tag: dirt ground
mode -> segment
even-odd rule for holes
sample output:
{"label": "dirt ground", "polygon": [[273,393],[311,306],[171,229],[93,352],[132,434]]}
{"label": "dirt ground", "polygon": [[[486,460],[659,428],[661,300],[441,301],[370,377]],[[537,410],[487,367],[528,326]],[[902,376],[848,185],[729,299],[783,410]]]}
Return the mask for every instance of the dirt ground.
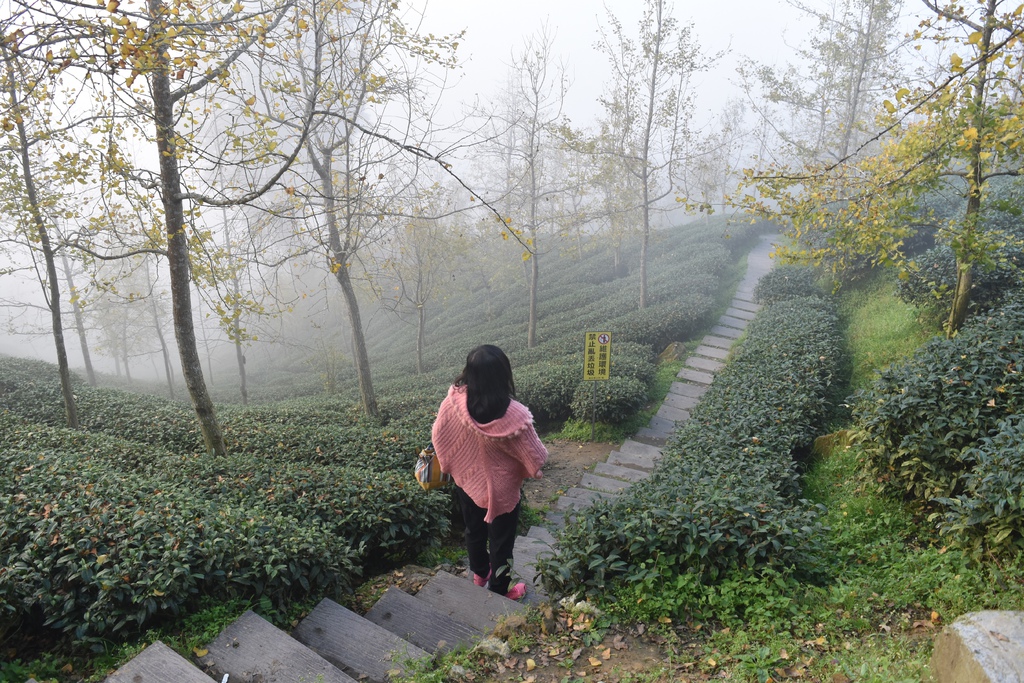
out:
{"label": "dirt ground", "polygon": [[543,478],[536,480],[527,480],[524,485],[524,492],[527,503],[534,508],[548,508],[560,494],[573,487],[578,485],[584,472],[590,471],[595,463],[605,461],[610,453],[617,449],[617,445],[608,443],[583,443],[567,441],[552,441],[546,443],[550,458],[543,469]]}

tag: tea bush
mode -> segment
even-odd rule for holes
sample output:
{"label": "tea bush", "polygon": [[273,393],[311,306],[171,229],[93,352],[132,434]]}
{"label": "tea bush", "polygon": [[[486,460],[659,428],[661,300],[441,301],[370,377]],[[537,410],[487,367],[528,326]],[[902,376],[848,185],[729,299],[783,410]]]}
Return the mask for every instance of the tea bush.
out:
{"label": "tea bush", "polygon": [[[931,249],[914,258],[916,270],[909,272],[907,277],[898,281],[897,294],[903,301],[919,306],[939,304],[946,309],[951,305],[953,292],[957,280],[955,256],[948,246],[942,245]],[[975,267],[971,295],[971,305],[974,309],[987,310],[998,304],[1003,295],[1019,287],[1023,283],[1020,268],[1024,263],[1024,256],[1018,246],[1001,249],[994,266],[990,268]]]}
{"label": "tea bush", "polygon": [[402,471],[383,473],[353,467],[292,463],[283,458],[234,454],[224,458],[174,454],[152,446],[27,422],[8,414],[0,414],[0,467],[13,474],[0,483],[0,601],[12,612],[0,618],[27,619],[40,612],[47,625],[70,632],[77,638],[108,637],[123,630],[135,630],[155,618],[180,612],[200,597],[266,597],[280,604],[315,592],[347,590],[365,567],[414,554],[448,531],[450,500],[443,494],[424,495],[410,478],[411,455]]}
{"label": "tea bush", "polygon": [[923,345],[911,358],[883,370],[873,385],[853,396],[857,435],[868,458],[868,466],[885,489],[926,501],[935,497],[955,497],[963,491],[964,479],[971,469],[971,462],[964,459],[964,450],[997,433],[999,421],[1024,409],[1024,380],[1020,368],[1024,367],[1024,303],[1017,299],[986,315],[972,318],[953,339],[936,338]]}
{"label": "tea bush", "polygon": [[973,547],[976,551],[1014,553],[1024,548],[1024,415],[1017,414],[998,423],[994,436],[982,438],[978,445],[966,448],[962,454],[962,461],[970,467],[963,480],[963,493],[954,498],[941,498],[937,501],[946,509],[941,518],[940,531]]}
{"label": "tea bush", "polygon": [[781,265],[774,268],[759,279],[754,291],[754,298],[757,303],[768,304],[797,297],[811,296],[823,294],[821,288],[817,283],[817,274],[814,268],[806,266],[792,265]]}
{"label": "tea bush", "polygon": [[809,445],[826,407],[825,397],[841,354],[838,322],[832,304],[818,298],[801,298],[765,307],[747,329],[747,337],[663,453],[663,459],[650,478],[631,487],[617,499],[587,508],[562,533],[557,556],[539,561],[539,570],[551,589],[572,592],[582,587],[589,591],[604,590],[609,582],[644,583],[661,586],[710,583],[731,569],[773,566],[803,574],[817,573],[823,554],[823,530],[819,507],[799,499],[799,477],[793,455]]}

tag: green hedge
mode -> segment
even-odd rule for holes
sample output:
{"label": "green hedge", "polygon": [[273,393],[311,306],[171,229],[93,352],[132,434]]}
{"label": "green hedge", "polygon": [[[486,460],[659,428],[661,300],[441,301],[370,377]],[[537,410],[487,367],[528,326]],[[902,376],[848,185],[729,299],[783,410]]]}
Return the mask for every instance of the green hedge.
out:
{"label": "green hedge", "polygon": [[0,600],[15,623],[41,613],[46,624],[82,638],[108,637],[185,609],[203,595],[217,598],[266,596],[281,604],[312,593],[347,590],[365,567],[411,556],[448,532],[450,500],[445,494],[423,494],[411,477],[412,454],[402,470],[383,474],[358,467],[295,463],[273,456],[237,454],[224,458],[177,454],[147,445],[32,423],[0,413],[0,467],[12,474],[0,483]]}
{"label": "green hedge", "polygon": [[853,397],[857,439],[862,443],[870,470],[885,489],[923,500],[956,496],[964,489],[964,477],[970,472],[971,463],[964,458],[964,451],[996,433],[1001,420],[1024,410],[1024,325],[1024,302],[1014,301],[988,315],[971,319],[953,339],[935,338],[919,348],[913,356],[882,371],[872,386]]}
{"label": "green hedge", "polygon": [[820,295],[823,293],[817,282],[817,273],[813,267],[789,264],[777,266],[759,279],[754,291],[754,300],[761,304],[768,304],[799,297]]}
{"label": "green hedge", "polygon": [[615,501],[599,503],[583,512],[561,534],[557,556],[539,562],[539,570],[551,591],[606,591],[609,583],[657,582],[712,582],[729,570],[769,564],[809,574],[818,571],[824,549],[819,507],[799,499],[799,477],[793,454],[809,446],[826,408],[825,398],[841,351],[836,315],[831,304],[818,298],[802,298],[765,307],[748,328],[746,341],[722,371],[664,453],[662,461],[649,479],[634,485]]}

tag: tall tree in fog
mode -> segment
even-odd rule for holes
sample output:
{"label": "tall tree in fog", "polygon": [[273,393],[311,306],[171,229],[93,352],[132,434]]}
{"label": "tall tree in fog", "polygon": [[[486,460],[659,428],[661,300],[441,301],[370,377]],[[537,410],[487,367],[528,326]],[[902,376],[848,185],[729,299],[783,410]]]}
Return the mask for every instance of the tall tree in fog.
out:
{"label": "tall tree in fog", "polygon": [[69,427],[78,429],[79,422],[68,362],[61,311],[61,291],[56,261],[55,216],[74,210],[63,202],[59,193],[65,185],[75,183],[80,177],[80,169],[73,155],[60,152],[67,139],[61,120],[62,114],[53,97],[53,89],[58,86],[48,64],[18,58],[16,41],[7,41],[6,34],[0,42],[0,57],[3,61],[0,79],[4,96],[2,110],[6,153],[0,163],[5,187],[0,193],[0,206],[15,240],[29,246],[50,315],[66,421]]}
{"label": "tall tree in fog", "polygon": [[332,1],[312,4],[304,10],[309,29],[284,61],[263,64],[264,73],[276,72],[273,82],[280,93],[294,89],[317,103],[317,113],[303,155],[304,163],[288,192],[304,222],[299,234],[319,253],[341,289],[351,328],[353,353],[363,410],[374,417],[378,412],[355,279],[374,268],[363,265],[402,220],[399,215],[414,202],[416,163],[406,149],[422,149],[425,132],[417,127],[430,117],[420,116],[415,67],[418,59],[448,61],[449,43],[418,36],[403,24],[398,5],[388,0],[370,0],[356,5]]}
{"label": "tall tree in fog", "polygon": [[606,153],[615,157],[621,172],[635,178],[640,194],[633,205],[639,210],[641,219],[640,284],[639,308],[646,308],[648,301],[647,281],[648,249],[652,215],[660,203],[676,191],[676,176],[683,163],[694,132],[690,124],[695,109],[689,80],[693,74],[708,67],[710,60],[703,55],[692,34],[692,25],[682,25],[672,15],[671,8],[665,0],[645,0],[636,38],[629,35],[618,18],[609,14],[607,27],[598,46],[608,58],[611,65],[611,75],[600,101],[604,110],[601,126],[608,135]]}
{"label": "tall tree in fog", "polygon": [[797,62],[780,68],[749,61],[739,68],[739,72],[750,104],[767,125],[774,159],[833,162],[845,159],[870,137],[874,113],[884,94],[900,75],[897,53],[902,33],[896,28],[902,0],[820,0],[815,4],[804,4],[795,0],[791,3],[815,21],[817,26],[802,45],[796,48]]}
{"label": "tall tree in fog", "polygon": [[530,258],[529,297],[529,313],[527,331],[527,347],[532,348],[537,344],[538,296],[542,250],[540,246],[541,233],[554,218],[550,199],[562,190],[554,185],[556,176],[547,168],[555,162],[549,149],[554,146],[553,128],[559,121],[568,84],[563,67],[553,63],[553,37],[546,27],[537,34],[527,38],[521,52],[512,59],[509,100],[517,104],[515,118],[505,123],[519,132],[512,137],[516,145],[507,151],[512,160],[515,175],[513,194],[520,196],[519,211],[511,216],[527,236],[533,253]]}
{"label": "tall tree in fog", "polygon": [[72,308],[73,317],[78,335],[88,382],[92,386],[97,386],[96,378],[91,356],[80,290],[76,285],[71,263],[65,250],[61,253],[62,267]]}
{"label": "tall tree in fog", "polygon": [[450,205],[451,193],[436,186],[419,191],[419,201],[414,214],[395,234],[392,257],[386,261],[386,275],[392,282],[393,299],[384,297],[384,306],[393,306],[399,311],[411,311],[415,314],[416,336],[416,372],[421,375],[425,370],[423,359],[425,344],[428,307],[438,299],[454,276],[453,268],[456,259],[461,255],[463,241],[454,223],[463,219],[445,208]]}

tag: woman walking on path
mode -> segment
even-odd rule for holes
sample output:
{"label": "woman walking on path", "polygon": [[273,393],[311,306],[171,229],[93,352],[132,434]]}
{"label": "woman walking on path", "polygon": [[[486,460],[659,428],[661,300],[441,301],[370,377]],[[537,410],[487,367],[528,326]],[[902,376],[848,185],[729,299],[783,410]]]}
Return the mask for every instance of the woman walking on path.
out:
{"label": "woman walking on path", "polygon": [[432,431],[432,440],[442,471],[452,474],[465,524],[465,534],[470,566],[475,584],[515,600],[522,598],[526,592],[525,582],[511,587],[511,564],[520,508],[521,486],[525,478],[539,478],[548,455],[534,428],[532,413],[514,398],[515,391],[510,361],[502,350],[494,345],[482,345],[469,352],[464,370],[454,382],[439,409]]}

